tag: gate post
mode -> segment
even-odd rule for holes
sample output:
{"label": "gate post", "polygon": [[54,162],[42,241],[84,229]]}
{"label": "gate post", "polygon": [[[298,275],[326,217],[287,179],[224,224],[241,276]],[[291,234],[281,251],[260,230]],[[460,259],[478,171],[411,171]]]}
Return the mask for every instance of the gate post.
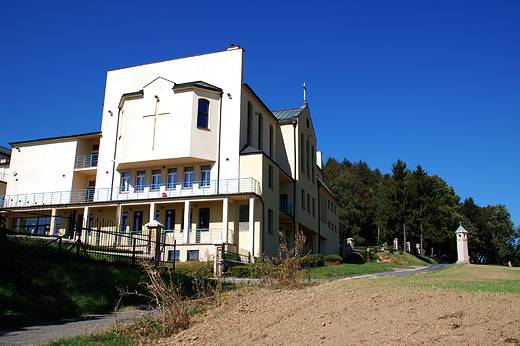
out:
{"label": "gate post", "polygon": [[155,220],[153,220],[145,225],[150,231],[150,233],[153,229],[155,232],[155,243],[154,258],[155,266],[158,267],[161,259],[161,252],[160,248],[161,236],[161,231],[165,226],[159,222]]}
{"label": "gate post", "polygon": [[215,249],[216,253],[215,252],[214,269],[214,273],[215,277],[219,278],[221,277],[224,270],[224,244],[222,240],[218,240],[213,243],[215,245]]}

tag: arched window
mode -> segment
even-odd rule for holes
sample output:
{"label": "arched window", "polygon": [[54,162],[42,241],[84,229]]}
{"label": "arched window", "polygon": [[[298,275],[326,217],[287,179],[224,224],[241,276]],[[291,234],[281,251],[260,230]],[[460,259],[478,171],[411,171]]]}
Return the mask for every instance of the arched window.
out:
{"label": "arched window", "polygon": [[251,145],[252,144],[251,137],[252,116],[252,106],[251,102],[248,102],[247,119],[247,138],[246,143],[247,145]]}
{"label": "arched window", "polygon": [[269,155],[271,159],[273,159],[274,151],[274,129],[272,125],[270,125],[269,130]]}
{"label": "arched window", "polygon": [[307,171],[307,175],[310,179],[310,173],[311,175],[310,168],[310,155],[309,140],[307,140],[306,145],[306,159]]}
{"label": "arched window", "polygon": [[315,159],[316,153],[313,146],[311,148],[311,157],[312,175],[312,181],[314,184],[316,175],[315,168],[316,170],[316,164]]}
{"label": "arched window", "polygon": [[304,174],[305,173],[305,169],[304,154],[304,135],[305,134],[301,133],[300,148],[300,155],[301,163],[300,161],[301,170]]}
{"label": "arched window", "polygon": [[202,128],[208,128],[208,124],[209,106],[209,101],[208,101],[204,99],[199,99],[198,102],[198,112],[197,123],[197,127]]}
{"label": "arched window", "polygon": [[259,113],[258,118],[258,149],[261,150],[263,149],[262,144],[263,146],[263,117],[261,113]]}

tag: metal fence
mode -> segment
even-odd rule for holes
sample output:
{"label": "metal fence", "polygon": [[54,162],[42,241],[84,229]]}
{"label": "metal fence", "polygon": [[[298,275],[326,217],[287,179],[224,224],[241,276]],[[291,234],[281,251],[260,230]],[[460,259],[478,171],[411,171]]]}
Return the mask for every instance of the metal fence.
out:
{"label": "metal fence", "polygon": [[231,179],[189,182],[189,184],[184,183],[125,186],[110,188],[90,188],[79,190],[44,192],[24,194],[8,195],[0,195],[0,206],[7,207],[24,207],[48,205],[63,204],[73,204],[87,202],[119,201],[126,200],[179,197],[204,196],[223,194],[250,193],[261,194],[259,182],[252,178],[240,178],[238,179]]}

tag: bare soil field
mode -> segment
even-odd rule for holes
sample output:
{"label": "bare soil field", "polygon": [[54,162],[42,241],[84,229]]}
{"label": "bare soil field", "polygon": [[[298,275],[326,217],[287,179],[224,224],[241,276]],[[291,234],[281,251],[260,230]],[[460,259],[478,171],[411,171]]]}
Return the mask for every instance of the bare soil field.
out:
{"label": "bare soil field", "polygon": [[[451,278],[446,278],[439,274],[420,274],[404,278],[386,278],[355,280],[343,280],[325,283],[297,290],[279,290],[260,288],[248,288],[232,293],[223,295],[216,307],[195,318],[192,327],[175,336],[155,343],[161,345],[312,345],[318,344],[333,345],[483,345],[520,345],[520,293],[496,293],[438,288],[435,284],[451,280],[459,281],[480,280],[487,275],[498,276],[490,280],[501,280],[505,277],[491,270],[469,270],[459,271],[455,269]],[[520,268],[513,268],[509,280],[517,280]],[[430,279],[436,275],[438,282]]]}

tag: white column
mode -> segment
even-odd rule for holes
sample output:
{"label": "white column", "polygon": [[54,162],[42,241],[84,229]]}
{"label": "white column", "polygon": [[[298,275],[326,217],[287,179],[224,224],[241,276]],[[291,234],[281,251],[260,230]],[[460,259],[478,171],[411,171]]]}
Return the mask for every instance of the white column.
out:
{"label": "white column", "polygon": [[222,226],[222,231],[221,240],[225,243],[229,242],[228,241],[228,210],[229,202],[228,198],[224,198],[223,201],[223,207]]}
{"label": "white column", "polygon": [[155,210],[156,212],[155,206],[155,202],[151,202],[150,205],[150,209],[149,222],[153,221],[154,219],[155,221]]}
{"label": "white column", "polygon": [[84,207],[83,217],[82,224],[82,228],[87,228],[88,224],[89,216],[89,207]]}
{"label": "white column", "polygon": [[254,241],[255,233],[254,235],[255,217],[255,197],[251,196],[249,200],[249,253],[250,251],[252,257],[256,256],[255,255],[254,248]]}
{"label": "white column", "polygon": [[190,242],[189,231],[190,233],[190,203],[187,199],[187,201],[185,201],[184,212],[184,223],[183,227],[184,231],[183,236],[183,243],[187,244],[188,243]]}
{"label": "white column", "polygon": [[83,217],[82,224],[83,231],[82,234],[82,239],[85,243],[88,241],[87,236],[87,232],[84,231],[84,229],[86,229],[88,225],[89,215],[89,207],[84,207]]}
{"label": "white column", "polygon": [[57,209],[55,208],[54,207],[51,211],[50,229],[50,235],[54,235],[56,231],[56,221]]}
{"label": "white column", "polygon": [[127,230],[121,230],[122,222],[122,206],[123,205],[119,204],[116,209],[116,233],[121,233]]}

